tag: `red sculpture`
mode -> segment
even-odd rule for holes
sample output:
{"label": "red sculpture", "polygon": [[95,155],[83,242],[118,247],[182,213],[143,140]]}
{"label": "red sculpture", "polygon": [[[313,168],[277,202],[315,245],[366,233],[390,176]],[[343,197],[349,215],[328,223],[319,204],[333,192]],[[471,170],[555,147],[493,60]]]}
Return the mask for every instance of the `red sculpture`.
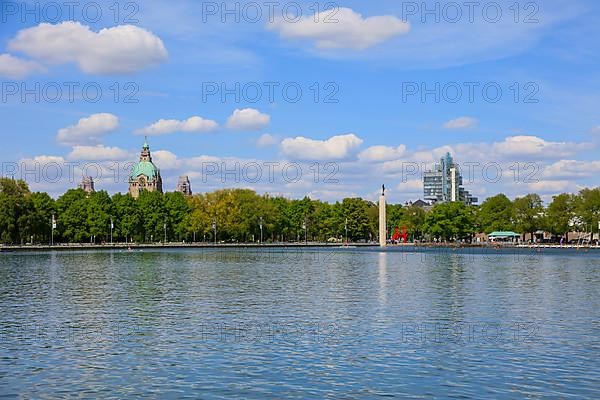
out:
{"label": "red sculpture", "polygon": [[395,232],[392,237],[393,242],[397,242],[401,239],[403,239],[403,243],[407,243],[408,236],[406,226],[403,226],[402,228],[403,230],[401,235],[399,232],[399,228],[397,227],[395,228]]}

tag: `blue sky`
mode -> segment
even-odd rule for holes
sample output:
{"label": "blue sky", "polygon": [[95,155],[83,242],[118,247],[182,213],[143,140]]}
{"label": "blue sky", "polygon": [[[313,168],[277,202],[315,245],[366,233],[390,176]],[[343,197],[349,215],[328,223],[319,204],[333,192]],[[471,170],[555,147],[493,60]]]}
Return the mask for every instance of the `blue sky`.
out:
{"label": "blue sky", "polygon": [[[98,164],[97,188],[112,192],[128,190],[123,178],[115,182],[110,166],[135,161],[146,133],[165,181],[165,189],[172,190],[179,174],[190,175],[194,191],[201,192],[224,187],[244,187],[292,197],[310,196],[330,201],[349,196],[375,197],[382,182],[390,189],[391,202],[421,198],[420,175],[410,172],[413,165],[424,171],[447,150],[461,163],[475,163],[473,179],[466,179],[466,187],[482,199],[502,191],[513,197],[534,191],[548,199],[554,194],[598,185],[600,122],[599,107],[600,5],[590,0],[519,2],[517,17],[513,1],[481,2],[473,6],[473,21],[464,2],[427,2],[428,15],[420,2],[374,1],[338,1],[331,12],[328,2],[316,3],[321,11],[315,23],[315,2],[295,2],[303,7],[301,20],[292,21],[293,2],[278,2],[271,10],[265,2],[239,2],[239,11],[222,20],[222,2],[168,1],[121,2],[117,18],[112,0],[84,8],[88,2],[76,3],[72,18],[63,2],[1,3],[0,58],[2,141],[0,152],[4,175],[16,163],[20,175],[26,169],[39,171],[25,176],[34,190],[47,190],[55,195],[77,184],[78,178],[49,179],[42,171],[47,163],[74,163],[76,175],[87,162]],[[231,89],[261,87],[264,93],[255,103],[241,93],[239,101],[232,96],[206,95],[202,89],[215,83]],[[283,179],[280,170],[291,164],[303,172],[302,180]],[[303,96],[296,103],[286,99],[281,87],[301,87]],[[102,88],[98,102],[82,97],[82,86]],[[206,174],[208,164],[240,171],[236,175]],[[262,179],[249,179],[243,168],[261,165]],[[278,163],[275,180],[268,179],[265,163]],[[72,101],[68,101],[67,82],[79,84]],[[64,91],[58,102],[50,101],[57,86]],[[256,8],[264,14],[260,21],[250,21]],[[273,101],[269,101],[268,85],[276,85]],[[137,103],[125,103],[125,96],[133,93]],[[61,6],[62,17],[55,19],[55,4]],[[491,102],[498,87],[503,91],[497,102]],[[420,97],[423,86],[436,93]],[[468,86],[474,87],[473,101],[469,101]],[[98,5],[103,17],[93,21]],[[492,91],[489,99],[482,92],[483,86]],[[22,101],[23,88],[33,91]],[[236,2],[226,2],[229,10],[235,10]],[[492,172],[502,169],[501,179]],[[291,13],[283,18],[285,6]]]}

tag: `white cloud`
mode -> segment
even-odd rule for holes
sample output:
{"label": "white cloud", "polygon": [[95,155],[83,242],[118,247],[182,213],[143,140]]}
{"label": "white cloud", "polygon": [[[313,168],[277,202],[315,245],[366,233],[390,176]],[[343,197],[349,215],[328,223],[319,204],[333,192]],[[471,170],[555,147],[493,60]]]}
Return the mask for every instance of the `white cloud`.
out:
{"label": "white cloud", "polygon": [[559,194],[563,192],[576,192],[580,189],[574,182],[562,180],[558,181],[545,180],[543,181],[533,182],[528,185],[529,189],[533,192],[544,193]]}
{"label": "white cloud", "polygon": [[152,152],[153,162],[161,169],[170,170],[179,168],[182,164],[182,163],[175,154],[169,151],[165,150],[158,150]]}
{"label": "white cloud", "polygon": [[423,190],[423,183],[421,179],[412,179],[408,180],[409,179],[406,180],[402,182],[402,181],[397,185],[396,190],[400,191],[401,192],[416,193],[420,193],[421,194]]}
{"label": "white cloud", "polygon": [[256,141],[257,146],[260,147],[267,147],[272,146],[278,143],[278,139],[273,135],[269,134],[262,134]]}
{"label": "white cloud", "polygon": [[369,162],[390,161],[402,157],[406,152],[406,145],[400,145],[397,147],[392,147],[379,145],[377,146],[372,146],[363,151],[359,155],[359,160]]}
{"label": "white cloud", "polygon": [[354,134],[340,135],[334,136],[326,140],[315,140],[303,137],[289,138],[283,140],[280,146],[283,154],[294,159],[319,160],[343,159],[347,157],[357,148],[363,143],[363,140]]}
{"label": "white cloud", "polygon": [[314,40],[318,49],[336,49],[345,48],[357,50],[363,50],[383,42],[393,37],[408,33],[411,25],[394,16],[375,16],[365,18],[360,14],[349,8],[341,7],[335,12],[325,11],[318,14],[307,16],[296,22],[287,21],[282,17],[277,18],[267,26],[270,29],[278,32],[283,39],[293,39]]}
{"label": "white cloud", "polygon": [[9,54],[0,54],[0,76],[1,76],[13,79],[22,79],[31,74],[38,73],[42,73],[46,71],[44,67],[36,62],[24,60]]}
{"label": "white cloud", "polygon": [[14,39],[9,41],[9,48],[14,51],[18,51],[49,64],[58,65],[68,63],[76,63],[83,72],[93,74],[111,74],[132,73],[159,63],[167,59],[167,52],[161,39],[145,29],[130,25],[122,25],[110,28],[105,28],[96,33],[87,26],[75,21],[66,21],[55,25],[47,23],[42,23],[37,26],[19,31]]}
{"label": "white cloud", "polygon": [[57,140],[60,144],[67,145],[82,145],[98,143],[103,136],[117,129],[120,120],[115,115],[107,113],[92,114],[88,117],[80,119],[77,124],[59,130],[57,136]]}
{"label": "white cloud", "polygon": [[478,120],[474,118],[464,116],[448,121],[444,124],[444,128],[449,129],[468,129],[476,127],[478,123]]}
{"label": "white cloud", "polygon": [[598,126],[597,126],[593,128],[592,128],[590,132],[593,134],[600,134],[600,125]]}
{"label": "white cloud", "polygon": [[117,147],[107,147],[102,145],[90,146],[82,146],[78,145],[73,147],[72,151],[69,153],[68,158],[72,160],[97,161],[118,160],[127,160],[131,155],[126,151]]}
{"label": "white cloud", "polygon": [[593,146],[588,143],[550,142],[535,136],[513,136],[506,138],[503,142],[495,143],[492,147],[495,152],[502,156],[522,156],[534,158],[556,158],[563,157],[575,154],[579,151],[591,149]]}
{"label": "white cloud", "polygon": [[270,115],[262,113],[255,109],[249,108],[244,109],[238,109],[234,110],[233,114],[228,118],[227,125],[230,129],[242,130],[249,131],[262,129],[270,123]]}
{"label": "white cloud", "polygon": [[580,178],[596,176],[600,171],[600,161],[588,161],[566,160],[560,160],[546,167],[543,171],[542,175],[549,178],[555,178],[559,177],[564,178]]}
{"label": "white cloud", "polygon": [[194,116],[184,120],[176,120],[172,119],[168,120],[162,119],[148,126],[137,131],[136,133],[145,135],[154,136],[163,135],[178,132],[185,132],[194,133],[209,132],[214,130],[219,127],[216,121],[204,119],[198,116]]}

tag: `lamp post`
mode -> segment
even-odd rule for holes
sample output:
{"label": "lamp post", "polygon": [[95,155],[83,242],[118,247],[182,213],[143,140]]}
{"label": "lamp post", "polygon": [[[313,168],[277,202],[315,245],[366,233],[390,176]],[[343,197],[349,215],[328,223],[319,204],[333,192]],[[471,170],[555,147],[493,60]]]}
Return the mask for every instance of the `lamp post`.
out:
{"label": "lamp post", "polygon": [[304,229],[305,233],[305,245],[307,245],[307,218],[305,217],[304,219],[302,228]]}
{"label": "lamp post", "polygon": [[263,218],[261,215],[260,220],[260,244],[264,243],[263,242]]}
{"label": "lamp post", "polygon": [[167,221],[165,216],[163,227],[164,229],[164,238],[163,245],[166,244],[167,238]]}
{"label": "lamp post", "polygon": [[348,244],[348,220],[346,217],[345,222],[345,228],[346,244]]}
{"label": "lamp post", "polygon": [[113,235],[114,223],[112,215],[110,218],[110,243],[112,246],[113,242]]}
{"label": "lamp post", "polygon": [[55,216],[56,215],[52,214],[51,227],[51,246],[54,246],[54,231],[56,228],[56,223]]}
{"label": "lamp post", "polygon": [[216,246],[217,242],[217,222],[216,217],[213,218],[212,227],[214,235],[214,243]]}

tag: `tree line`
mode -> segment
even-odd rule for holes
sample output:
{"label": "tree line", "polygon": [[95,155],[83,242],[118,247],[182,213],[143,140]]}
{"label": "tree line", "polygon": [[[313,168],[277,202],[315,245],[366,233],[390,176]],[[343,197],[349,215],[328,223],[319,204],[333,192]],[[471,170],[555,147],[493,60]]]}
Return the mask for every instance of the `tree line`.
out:
{"label": "tree line", "polygon": [[[117,193],[111,196],[105,191],[87,193],[80,189],[71,189],[56,199],[43,192],[31,192],[24,181],[0,177],[0,242],[6,244],[42,243],[94,243],[121,242],[220,242],[268,242],[311,241],[376,241],[378,233],[378,205],[360,198],[347,198],[333,204],[308,198],[292,199],[262,195],[247,189],[226,189],[187,197],[177,192],[142,192],[137,200],[126,194]],[[480,206],[468,206],[459,202],[438,204],[428,210],[412,205],[388,204],[387,211],[388,226],[391,235],[396,227],[406,227],[410,240],[471,240],[477,232],[513,231],[523,234],[523,240],[541,229],[563,238],[571,231],[597,232],[600,209],[600,188],[583,190],[577,194],[558,194],[546,208],[538,194],[531,194],[512,200],[502,194],[489,198]],[[52,229],[53,215],[57,229]]]}

